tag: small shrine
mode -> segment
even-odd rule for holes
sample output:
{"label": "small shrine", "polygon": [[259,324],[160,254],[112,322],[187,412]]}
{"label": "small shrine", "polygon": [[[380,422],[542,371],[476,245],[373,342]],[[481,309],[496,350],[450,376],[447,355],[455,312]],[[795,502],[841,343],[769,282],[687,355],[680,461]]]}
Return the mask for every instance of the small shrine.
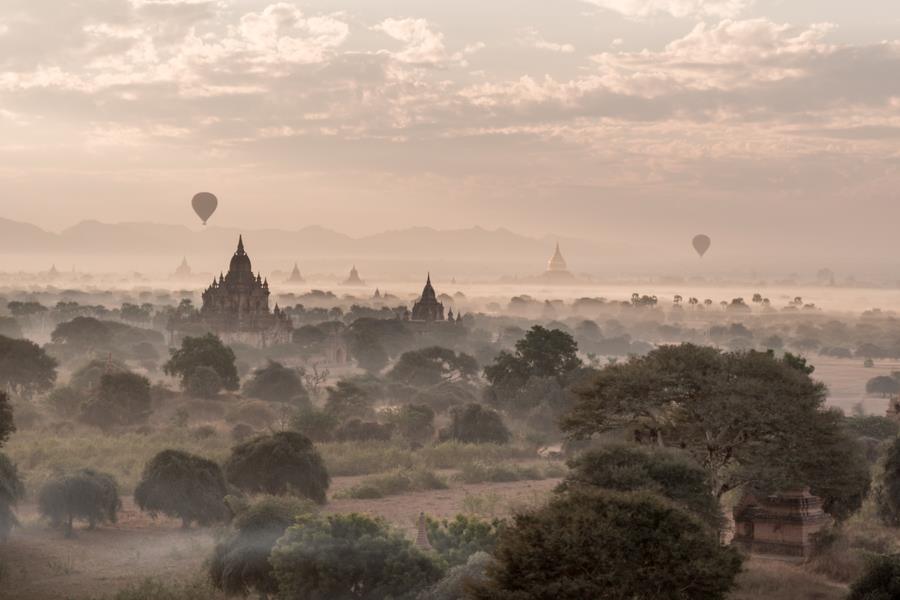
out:
{"label": "small shrine", "polygon": [[735,533],[733,543],[750,553],[772,555],[798,559],[808,558],[812,547],[812,536],[830,524],[830,517],[823,511],[821,498],[815,496],[807,489],[769,496],[761,499],[751,494],[746,495],[734,509]]}

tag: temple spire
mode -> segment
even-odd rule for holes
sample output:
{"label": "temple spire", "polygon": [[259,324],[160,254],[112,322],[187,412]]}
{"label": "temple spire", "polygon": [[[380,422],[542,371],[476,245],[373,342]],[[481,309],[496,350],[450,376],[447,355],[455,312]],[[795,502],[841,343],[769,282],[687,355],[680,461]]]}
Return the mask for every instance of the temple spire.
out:
{"label": "temple spire", "polygon": [[239,235],[239,239],[238,246],[236,253],[238,255],[242,255],[246,254],[245,251],[243,242],[242,237],[242,235]]}

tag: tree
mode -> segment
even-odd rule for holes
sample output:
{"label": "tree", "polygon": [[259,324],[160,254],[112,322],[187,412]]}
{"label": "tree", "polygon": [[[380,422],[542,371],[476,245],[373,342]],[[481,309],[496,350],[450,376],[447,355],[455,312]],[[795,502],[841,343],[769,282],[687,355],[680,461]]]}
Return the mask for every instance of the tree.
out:
{"label": "tree", "polygon": [[303,435],[312,441],[318,443],[330,442],[333,438],[334,432],[339,424],[338,419],[328,412],[320,410],[311,407],[302,410],[291,419],[291,429]]}
{"label": "tree", "polygon": [[134,499],[139,508],[155,517],[158,513],[181,519],[183,528],[188,529],[193,521],[203,526],[227,520],[228,514],[224,499],[228,492],[226,481],[219,465],[210,460],[178,450],[169,449],[160,452],[145,465],[141,480],[135,490]]}
{"label": "tree", "polygon": [[350,419],[338,428],[335,432],[335,439],[340,442],[353,441],[390,441],[394,430],[394,424],[383,424],[376,422],[365,422],[358,419]]}
{"label": "tree", "polygon": [[10,435],[16,431],[14,420],[13,411],[9,397],[5,392],[0,391],[0,447],[8,440]]}
{"label": "tree", "polygon": [[235,391],[239,389],[239,379],[235,362],[235,356],[233,351],[222,343],[218,337],[212,334],[208,334],[202,337],[185,337],[180,348],[172,351],[170,360],[163,366],[165,374],[182,377],[182,386],[186,386],[187,379],[196,368],[203,366],[211,368],[216,371],[222,380],[225,389]]}
{"label": "tree", "polygon": [[244,384],[244,395],[272,402],[280,402],[284,403],[297,401],[301,403],[308,403],[309,396],[303,384],[302,377],[303,373],[295,369],[286,367],[278,362],[270,360],[266,366],[255,370],[250,379]]}
{"label": "tree", "polygon": [[263,599],[278,592],[277,583],[269,557],[277,541],[299,516],[313,513],[314,509],[309,503],[292,498],[267,496],[245,507],[234,518],[227,534],[216,544],[209,568],[210,578],[216,588],[229,595],[244,596],[255,590]]}
{"label": "tree", "polygon": [[106,323],[95,318],[79,316],[72,320],[58,325],[51,334],[52,342],[69,345],[85,351],[107,347],[111,341],[112,335]]}
{"label": "tree", "polygon": [[742,568],[738,551],[721,546],[716,533],[696,518],[653,494],[596,491],[563,494],[555,497],[543,508],[519,514],[501,536],[495,554],[496,564],[488,568],[488,581],[474,586],[469,596],[475,600],[522,600],[552,598],[560,600],[582,600],[586,598],[652,598],[656,600],[723,600],[734,585],[734,580]]}
{"label": "tree", "polygon": [[0,541],[5,541],[12,529],[18,522],[13,511],[19,501],[23,499],[25,491],[16,467],[5,454],[0,453]]}
{"label": "tree", "polygon": [[845,418],[843,422],[845,428],[852,435],[856,437],[867,437],[882,441],[894,438],[900,435],[900,423],[892,419],[883,416],[869,415],[858,415]]}
{"label": "tree", "polygon": [[38,508],[41,515],[50,520],[54,527],[63,526],[67,538],[73,536],[73,524],[76,519],[88,521],[91,530],[98,524],[109,522],[115,523],[117,519],[117,512],[122,508],[116,481],[112,476],[89,469],[83,469],[76,472],[58,476],[45,483],[40,490],[38,497]]}
{"label": "tree", "polygon": [[106,374],[131,372],[129,368],[123,363],[114,359],[111,356],[105,360],[93,359],[75,371],[72,375],[69,382],[69,386],[79,393],[87,395],[95,393],[99,389],[102,377]]}
{"label": "tree", "polygon": [[884,397],[900,393],[900,381],[892,376],[878,376],[868,380],[866,384],[866,394],[878,394]]}
{"label": "tree", "polygon": [[57,415],[61,417],[68,418],[75,417],[80,412],[82,404],[86,401],[86,396],[72,386],[62,386],[54,389],[47,397],[46,402]]}
{"label": "tree", "polygon": [[609,366],[598,373],[589,387],[581,391],[573,411],[564,419],[563,427],[571,436],[584,438],[596,433],[625,429],[637,431],[657,444],[683,448],[708,471],[714,492],[718,497],[742,484],[764,485],[774,479],[795,485],[807,485],[808,481],[847,466],[840,456],[828,454],[836,462],[823,474],[807,470],[812,463],[821,466],[822,455],[811,441],[847,440],[840,422],[824,412],[825,386],[811,378],[811,367],[802,359],[789,354],[780,359],[768,352],[722,352],[714,348],[684,344],[679,346],[664,346],[626,363]]}
{"label": "tree", "polygon": [[57,376],[56,368],[58,363],[36,344],[28,340],[14,339],[0,336],[0,388],[10,390],[26,398],[30,398],[36,393],[42,393],[52,388]]}
{"label": "tree", "polygon": [[427,404],[406,404],[392,417],[392,421],[396,426],[400,435],[409,442],[417,444],[424,444],[433,438],[435,431],[434,427],[435,413]]}
{"label": "tree", "polygon": [[223,387],[223,382],[217,371],[211,367],[203,366],[198,366],[185,378],[185,391],[192,396],[199,398],[210,399],[214,398],[219,394]]}
{"label": "tree", "polygon": [[244,491],[255,493],[281,494],[294,493],[308,498],[319,504],[325,504],[330,479],[321,457],[310,440],[297,432],[285,431],[268,436],[261,436],[234,447],[231,455],[225,465],[225,473],[228,481]]}
{"label": "tree", "polygon": [[345,380],[339,380],[334,387],[327,387],[327,397],[324,410],[339,421],[343,421],[352,418],[370,418],[374,416],[374,401],[366,390],[355,383]]}
{"label": "tree", "polygon": [[435,551],[451,566],[455,566],[465,564],[473,554],[480,552],[494,553],[498,537],[505,527],[505,522],[499,519],[487,520],[478,517],[459,514],[452,520],[437,521],[432,519],[426,519],[428,538]]}
{"label": "tree", "polygon": [[273,550],[270,560],[274,568],[280,596],[297,600],[331,599],[336,600],[377,600],[412,597],[417,591],[438,581],[443,572],[435,560],[418,550],[403,534],[392,529],[384,521],[357,514],[321,516],[306,516],[299,519],[297,524],[289,528]]}
{"label": "tree", "polygon": [[581,454],[569,464],[571,471],[556,491],[563,492],[587,487],[626,492],[643,490],[662,496],[695,515],[714,528],[719,528],[723,523],[723,516],[718,502],[712,494],[707,472],[683,453],[675,450],[648,448],[634,445],[610,444]]}
{"label": "tree", "polygon": [[497,355],[493,363],[484,368],[484,374],[491,386],[489,392],[496,403],[502,405],[516,404],[518,394],[527,384],[530,378],[555,378],[560,385],[565,385],[566,376],[583,365],[577,355],[578,346],[572,336],[558,329],[549,330],[537,325],[526,333],[525,337],[517,342],[513,353],[504,351]]}
{"label": "tree", "polygon": [[494,562],[490,554],[483,552],[477,552],[470,556],[466,563],[451,568],[445,577],[432,587],[422,592],[417,596],[417,600],[465,600],[467,596],[467,590],[473,584],[481,583],[485,580],[487,568]]}
{"label": "tree", "polygon": [[349,337],[349,351],[356,360],[358,366],[367,372],[373,374],[380,373],[389,363],[390,357],[387,351],[372,332],[365,329],[352,331]]}
{"label": "tree", "polygon": [[875,555],[870,558],[866,570],[859,579],[852,584],[847,600],[893,600],[900,597],[900,555]]}
{"label": "tree", "polygon": [[443,383],[461,381],[472,381],[478,377],[478,363],[472,356],[444,348],[435,346],[402,354],[397,362],[388,374],[388,378],[394,381],[413,386],[427,387],[439,385]]}
{"label": "tree", "polygon": [[505,425],[500,414],[496,411],[476,403],[472,403],[467,405],[454,407],[450,410],[451,424],[440,432],[441,440],[453,440],[465,443],[483,443],[506,444],[511,440],[511,433]]}
{"label": "tree", "polygon": [[145,422],[151,413],[152,400],[150,392],[151,387],[148,378],[128,371],[127,373],[111,373],[102,376],[99,389],[95,395],[91,396],[82,404],[80,417],[83,422],[105,429]]}

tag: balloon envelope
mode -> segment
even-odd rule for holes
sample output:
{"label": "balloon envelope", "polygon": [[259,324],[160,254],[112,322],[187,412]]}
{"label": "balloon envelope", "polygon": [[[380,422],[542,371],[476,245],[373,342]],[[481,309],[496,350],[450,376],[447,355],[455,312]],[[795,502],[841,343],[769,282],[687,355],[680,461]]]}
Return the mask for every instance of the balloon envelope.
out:
{"label": "balloon envelope", "polygon": [[192,200],[192,205],[195,212],[202,220],[204,225],[217,209],[218,201],[215,195],[207,192],[202,192],[195,195]]}
{"label": "balloon envelope", "polygon": [[709,249],[711,245],[711,239],[706,235],[701,234],[694,237],[693,240],[693,246],[701,258],[702,258]]}

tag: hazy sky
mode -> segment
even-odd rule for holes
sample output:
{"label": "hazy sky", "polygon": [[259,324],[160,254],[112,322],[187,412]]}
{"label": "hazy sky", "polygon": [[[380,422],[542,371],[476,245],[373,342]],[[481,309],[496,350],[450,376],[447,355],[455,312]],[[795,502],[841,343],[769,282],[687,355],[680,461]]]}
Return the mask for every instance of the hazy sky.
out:
{"label": "hazy sky", "polygon": [[749,246],[757,242],[785,251],[797,243],[896,250],[900,211],[900,3],[895,0],[379,0],[270,2],[265,0],[4,0],[0,5],[0,215],[58,229],[85,218],[195,224],[187,206],[194,191],[211,190],[222,199],[217,225],[296,227],[319,223],[354,235],[416,224],[442,227],[503,226],[527,233],[665,239],[703,231]]}

